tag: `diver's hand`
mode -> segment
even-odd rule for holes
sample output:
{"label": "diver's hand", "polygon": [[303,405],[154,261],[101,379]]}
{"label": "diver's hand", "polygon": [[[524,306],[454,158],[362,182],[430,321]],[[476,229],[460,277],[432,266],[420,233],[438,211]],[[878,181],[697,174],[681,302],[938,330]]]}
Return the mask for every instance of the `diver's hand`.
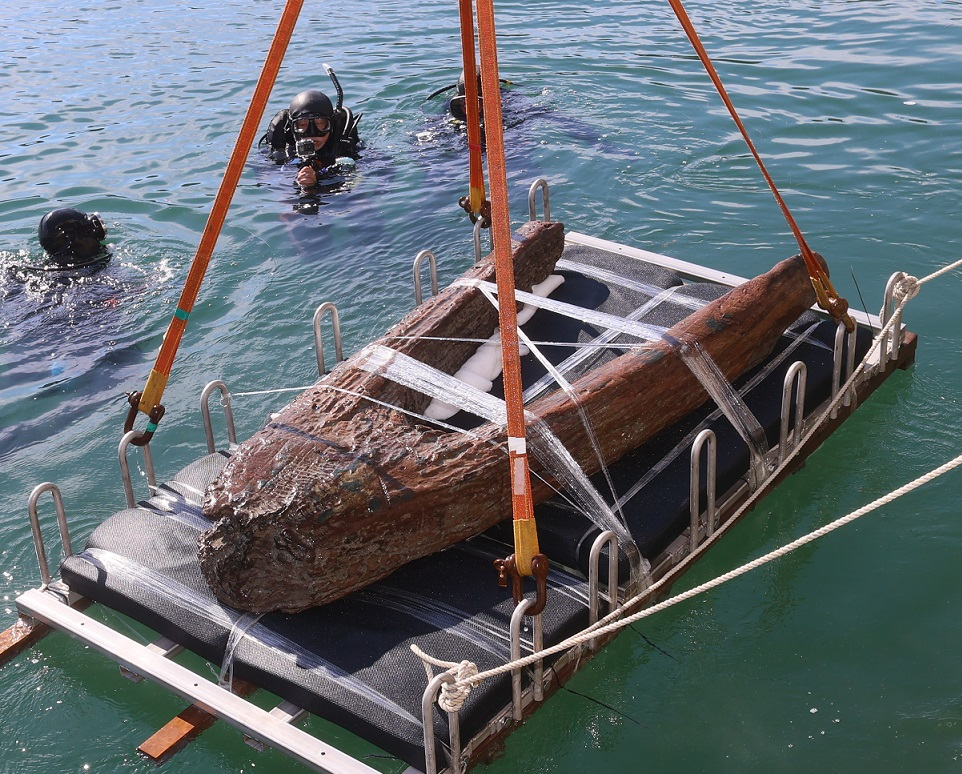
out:
{"label": "diver's hand", "polygon": [[317,174],[312,165],[306,164],[299,169],[295,179],[296,184],[303,188],[310,188],[315,186],[317,182]]}

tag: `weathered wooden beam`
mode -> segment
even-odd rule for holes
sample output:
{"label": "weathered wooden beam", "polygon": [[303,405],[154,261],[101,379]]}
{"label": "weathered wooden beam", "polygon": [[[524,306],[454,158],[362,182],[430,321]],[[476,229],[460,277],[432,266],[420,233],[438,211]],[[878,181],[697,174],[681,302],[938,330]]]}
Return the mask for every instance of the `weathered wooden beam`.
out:
{"label": "weathered wooden beam", "polygon": [[[190,705],[156,732],[138,747],[138,751],[156,763],[162,763],[181,750],[190,742],[214,724],[218,718],[195,705]],[[248,696],[256,690],[256,685],[235,678],[232,683],[232,692],[242,698]]]}
{"label": "weathered wooden beam", "polygon": [[[447,547],[510,517],[509,477],[504,450],[504,428],[488,422],[467,435],[419,423],[389,406],[423,409],[427,398],[362,368],[356,355],[293,401],[263,429],[241,445],[207,495],[204,513],[219,520],[201,540],[200,566],[216,596],[233,607],[259,613],[277,610],[293,612],[334,600],[388,575],[403,564]],[[607,465],[704,403],[709,397],[680,354],[684,342],[696,342],[731,381],[766,358],[786,328],[814,303],[814,293],[803,261],[797,255],[701,308],[672,328],[663,340],[631,350],[581,377],[571,386],[589,417]],[[391,331],[382,342],[450,374],[469,356],[447,341],[429,340],[423,336],[487,337],[496,323],[494,312],[476,290],[462,286],[447,289]],[[532,403],[527,410],[545,422],[589,475],[600,467],[571,397],[559,390]],[[535,250],[536,270],[522,260],[519,285],[541,281],[554,267],[549,253]],[[553,490],[533,478],[535,502],[546,499]],[[532,472],[548,475],[532,458]]]}
{"label": "weathered wooden beam", "polygon": [[20,615],[15,623],[0,634],[0,666],[4,665],[26,649],[34,644],[52,631],[49,627],[27,616]]}

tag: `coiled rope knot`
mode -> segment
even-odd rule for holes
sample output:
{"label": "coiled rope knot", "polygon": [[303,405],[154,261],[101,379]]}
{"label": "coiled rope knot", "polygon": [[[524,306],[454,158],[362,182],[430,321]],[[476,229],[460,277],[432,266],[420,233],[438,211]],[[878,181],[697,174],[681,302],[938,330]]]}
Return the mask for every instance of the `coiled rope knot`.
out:
{"label": "coiled rope knot", "polygon": [[477,666],[473,662],[466,660],[459,662],[449,662],[434,658],[423,651],[416,645],[412,643],[409,648],[421,659],[430,682],[434,677],[431,665],[444,669],[455,678],[455,682],[448,682],[442,683],[438,700],[438,705],[445,711],[449,713],[459,712],[470,694],[472,686],[467,681],[478,674]]}
{"label": "coiled rope knot", "polygon": [[910,275],[902,275],[895,284],[893,291],[893,295],[897,303],[903,300],[909,300],[917,296],[920,291],[921,284],[918,278]]}
{"label": "coiled rope knot", "polygon": [[454,676],[457,682],[442,684],[438,701],[439,706],[448,713],[459,712],[471,691],[471,684],[462,682],[478,674],[478,669],[474,663],[465,660],[447,670]]}

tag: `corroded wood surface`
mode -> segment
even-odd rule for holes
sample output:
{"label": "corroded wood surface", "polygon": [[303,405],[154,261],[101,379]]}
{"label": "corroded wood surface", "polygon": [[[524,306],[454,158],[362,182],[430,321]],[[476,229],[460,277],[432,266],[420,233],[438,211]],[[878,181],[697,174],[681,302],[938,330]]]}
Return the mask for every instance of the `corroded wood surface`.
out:
{"label": "corroded wood surface", "polygon": [[[332,386],[373,396],[392,405],[423,410],[428,398],[357,368],[351,358],[294,401],[269,424],[240,447],[208,494],[204,512],[218,523],[201,539],[200,560],[205,576],[218,597],[234,607],[259,613],[273,610],[296,611],[337,599],[386,575],[409,561],[449,546],[511,516],[503,429],[487,423],[472,436],[435,429],[392,409],[332,390]],[[730,380],[765,358],[784,329],[815,301],[803,262],[796,257],[712,302],[671,329],[671,338],[627,353],[583,377],[573,385],[592,422],[607,463],[619,458],[705,401],[708,396],[677,353],[678,342],[697,340]],[[381,341],[452,374],[469,355],[474,346],[394,338],[411,335],[485,338],[496,324],[496,313],[477,291],[453,287],[415,311]],[[545,420],[589,474],[599,467],[569,399],[560,391],[529,405],[529,411]],[[515,250],[519,287],[526,288],[548,275],[561,251],[561,230],[529,224],[529,241]],[[483,277],[494,270],[483,261],[468,274]],[[535,484],[536,502],[551,495],[546,485]]]}

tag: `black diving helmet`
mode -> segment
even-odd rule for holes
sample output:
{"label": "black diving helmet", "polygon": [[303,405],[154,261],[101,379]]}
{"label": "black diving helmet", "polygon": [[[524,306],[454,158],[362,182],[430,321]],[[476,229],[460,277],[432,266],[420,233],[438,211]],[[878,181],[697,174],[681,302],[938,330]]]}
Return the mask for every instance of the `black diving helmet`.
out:
{"label": "black diving helmet", "polygon": [[53,258],[56,263],[66,267],[75,266],[80,262],[86,262],[104,252],[102,242],[106,237],[106,228],[98,213],[87,214],[72,208],[59,208],[44,215],[38,227],[38,236],[41,247]]}
{"label": "black diving helmet", "polygon": [[292,128],[297,137],[305,138],[326,136],[332,131],[333,125],[332,121],[335,111],[330,99],[322,92],[314,90],[309,90],[297,94],[291,102],[288,110]]}
{"label": "black diving helmet", "polygon": [[[465,73],[462,69],[456,85],[456,90],[457,94],[449,101],[449,110],[452,116],[458,120],[467,122]],[[481,78],[480,73],[477,76],[477,86],[479,110],[479,115],[483,124],[483,108]]]}

